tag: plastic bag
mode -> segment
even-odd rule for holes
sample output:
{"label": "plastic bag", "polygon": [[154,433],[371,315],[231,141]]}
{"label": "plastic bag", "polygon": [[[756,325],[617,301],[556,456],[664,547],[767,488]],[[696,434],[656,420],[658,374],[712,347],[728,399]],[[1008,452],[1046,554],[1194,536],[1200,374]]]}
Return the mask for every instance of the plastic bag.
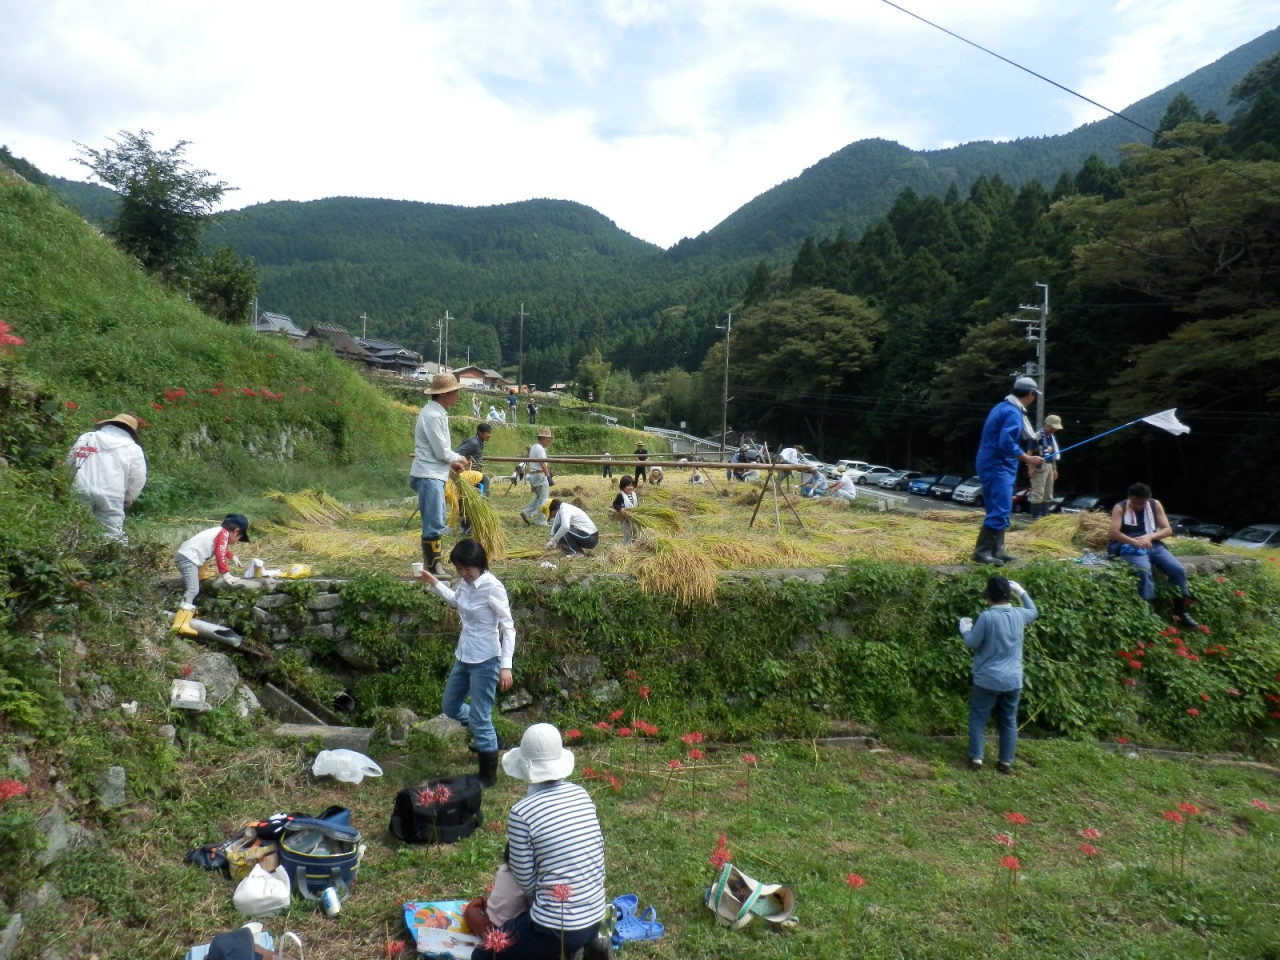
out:
{"label": "plastic bag", "polygon": [[259,864],[255,864],[249,875],[240,882],[233,895],[233,905],[241,912],[250,916],[256,916],[274,912],[288,907],[290,903],[291,891],[287,870],[282,866],[269,873]]}
{"label": "plastic bag", "polygon": [[312,568],[306,564],[295,564],[288,568],[278,573],[279,578],[292,579],[297,579],[308,578],[312,576]]}
{"label": "plastic bag", "polygon": [[312,771],[316,777],[330,775],[341,781],[356,784],[360,783],[365,776],[378,777],[384,773],[377,764],[363,754],[347,749],[322,750],[315,758]]}

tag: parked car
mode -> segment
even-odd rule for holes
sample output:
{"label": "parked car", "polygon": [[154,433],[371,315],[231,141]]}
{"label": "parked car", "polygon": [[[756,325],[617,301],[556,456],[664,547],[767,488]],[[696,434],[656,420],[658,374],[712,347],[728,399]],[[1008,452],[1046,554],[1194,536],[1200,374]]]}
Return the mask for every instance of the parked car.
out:
{"label": "parked car", "polygon": [[1280,524],[1254,524],[1237,531],[1231,536],[1225,540],[1225,546],[1248,549],[1280,548]]}
{"label": "parked car", "polygon": [[833,464],[829,465],[827,475],[828,479],[834,479],[839,467],[844,466],[847,472],[867,469],[870,465],[863,461],[842,459]]}
{"label": "parked car", "polygon": [[855,471],[851,471],[854,482],[860,485],[865,485],[869,482],[876,482],[881,478],[889,475],[895,472],[893,469],[885,466],[874,465],[868,467],[864,470]]}
{"label": "parked car", "polygon": [[1126,497],[1116,494],[1081,494],[1063,502],[1060,506],[1059,512],[1066,513],[1095,512],[1107,512]]}
{"label": "parked car", "polygon": [[1209,540],[1215,543],[1221,543],[1233,535],[1235,528],[1230,526],[1209,522],[1205,522],[1189,527],[1186,535]]}
{"label": "parked car", "polygon": [[917,471],[899,470],[881,477],[877,481],[878,486],[886,489],[897,490],[905,490],[908,484],[912,481],[920,478],[921,474]]}
{"label": "parked car", "polygon": [[954,490],[964,482],[964,478],[958,475],[945,475],[929,488],[929,494],[937,499],[951,499],[953,495]]}
{"label": "parked car", "polygon": [[[1030,497],[1031,489],[1029,486],[1015,491],[1012,503],[1012,512],[1017,513],[1029,513],[1031,509]],[[1072,490],[1055,495],[1050,502],[1048,513],[1060,512],[1061,504],[1077,496]]]}
{"label": "parked car", "polygon": [[818,467],[820,471],[825,472],[829,465],[821,461],[813,455],[807,452],[799,454],[798,458],[800,462],[808,465]]}
{"label": "parked car", "polygon": [[907,486],[908,492],[921,496],[928,496],[930,487],[941,479],[940,475],[932,474],[928,474],[920,477],[909,482]]}
{"label": "parked car", "polygon": [[979,506],[983,506],[983,487],[979,477],[974,475],[955,488],[952,494],[952,500],[959,502]]}

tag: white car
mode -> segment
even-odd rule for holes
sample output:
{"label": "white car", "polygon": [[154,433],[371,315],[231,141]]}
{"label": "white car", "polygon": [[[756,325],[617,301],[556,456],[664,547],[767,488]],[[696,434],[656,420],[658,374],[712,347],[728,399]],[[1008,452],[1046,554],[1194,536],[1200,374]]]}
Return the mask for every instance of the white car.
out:
{"label": "white car", "polygon": [[839,468],[844,466],[846,473],[850,473],[868,469],[871,465],[863,461],[841,459],[834,464],[828,466],[826,472],[828,479],[834,479]]}
{"label": "white car", "polygon": [[877,482],[880,478],[885,477],[895,472],[891,467],[877,465],[867,465],[863,469],[847,471],[856,484],[865,485],[869,482]]}
{"label": "white car", "polygon": [[1223,546],[1248,549],[1260,549],[1265,548],[1280,549],[1280,524],[1253,524],[1236,532],[1224,542]]}

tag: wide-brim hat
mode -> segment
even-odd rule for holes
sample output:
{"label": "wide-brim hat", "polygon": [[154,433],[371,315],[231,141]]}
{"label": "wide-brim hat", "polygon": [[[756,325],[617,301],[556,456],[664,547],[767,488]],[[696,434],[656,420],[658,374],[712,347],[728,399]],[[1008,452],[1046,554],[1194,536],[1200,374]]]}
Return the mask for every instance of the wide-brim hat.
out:
{"label": "wide-brim hat", "polygon": [[549,439],[553,439],[553,435],[550,429],[544,426],[540,428],[537,434],[538,439],[546,438]]}
{"label": "wide-brim hat", "polygon": [[454,374],[446,372],[442,372],[434,375],[429,387],[424,391],[429,395],[435,395],[446,394],[454,391],[460,389],[460,383]]}
{"label": "wide-brim hat", "polygon": [[847,471],[847,467],[841,466],[836,469],[836,473],[839,475],[844,475]]}
{"label": "wide-brim hat", "polygon": [[575,760],[574,753],[563,745],[560,732],[554,725],[547,723],[537,723],[527,728],[522,738],[520,746],[505,753],[502,758],[502,765],[508,775],[532,783],[537,783],[563,779],[573,771]]}
{"label": "wide-brim hat", "polygon": [[120,414],[102,421],[97,422],[94,426],[101,427],[110,424],[119,426],[126,430],[133,438],[137,442],[138,436],[139,421],[134,417],[127,414]]}
{"label": "wide-brim hat", "polygon": [[1044,426],[1055,430],[1059,430],[1063,429],[1063,423],[1060,417],[1056,415],[1051,415],[1045,418]]}

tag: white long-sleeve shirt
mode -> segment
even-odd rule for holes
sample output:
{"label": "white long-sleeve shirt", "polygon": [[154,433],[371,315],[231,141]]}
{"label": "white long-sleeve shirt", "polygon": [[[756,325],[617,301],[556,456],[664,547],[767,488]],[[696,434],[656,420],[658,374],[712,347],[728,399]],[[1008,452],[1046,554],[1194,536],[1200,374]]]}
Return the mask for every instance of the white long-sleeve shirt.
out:
{"label": "white long-sleeve shirt", "polygon": [[125,502],[136,500],[145,485],[147,474],[147,467],[143,450],[124,428],[110,424],[79,436],[66,458],[66,463],[75,470],[74,487],[87,496],[99,495],[118,499]]}
{"label": "white long-sleeve shirt", "polygon": [[451,464],[465,459],[452,449],[447,410],[433,398],[422,409],[415,424],[415,450],[410,475],[414,477],[444,480],[449,478]]}
{"label": "white long-sleeve shirt", "polygon": [[550,542],[553,546],[562,539],[566,533],[572,532],[583,537],[587,537],[598,532],[598,528],[583,510],[571,504],[562,502],[557,512],[551,532]]}
{"label": "white long-sleeve shirt", "polygon": [[458,611],[463,626],[455,652],[455,658],[465,663],[482,663],[496,656],[500,658],[500,669],[511,669],[516,639],[514,622],[505,586],[487,569],[474,583],[461,582],[456,592],[443,582],[438,582],[433,590]]}

